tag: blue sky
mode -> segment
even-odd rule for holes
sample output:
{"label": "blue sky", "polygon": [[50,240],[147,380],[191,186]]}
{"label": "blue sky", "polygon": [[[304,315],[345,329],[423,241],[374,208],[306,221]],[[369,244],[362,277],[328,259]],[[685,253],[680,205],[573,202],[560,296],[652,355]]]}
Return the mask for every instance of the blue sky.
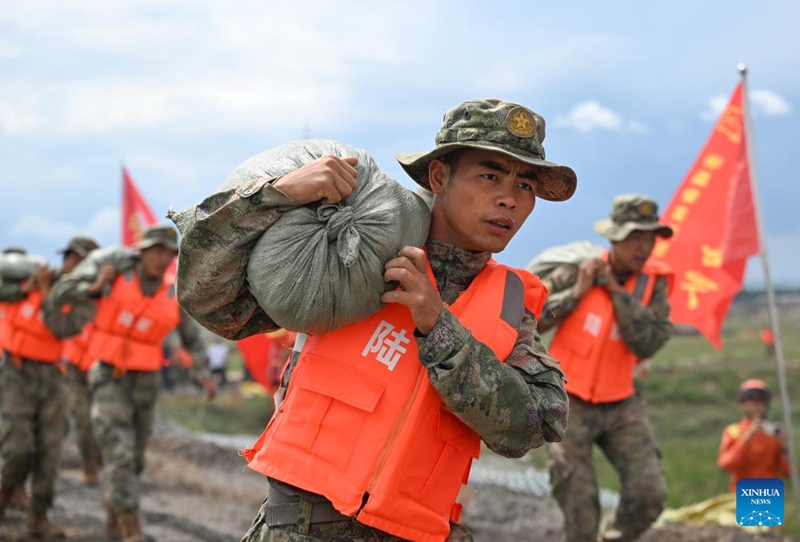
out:
{"label": "blue sky", "polygon": [[[547,118],[547,158],[574,167],[579,177],[578,193],[568,203],[539,202],[532,216],[499,260],[520,267],[545,247],[584,238],[602,241],[592,232],[593,221],[606,217],[614,194],[625,192],[647,193],[666,205],[710,133],[714,119],[738,81],[737,62],[748,63],[756,158],[773,279],[781,285],[800,285],[800,165],[798,108],[800,104],[800,2],[662,2],[539,2],[407,1],[403,2],[313,1],[282,2],[256,1],[75,0],[71,2],[0,0],[0,247],[18,243],[57,262],[55,253],[73,233],[90,234],[106,245],[119,243],[120,165],[125,164],[158,215],[194,204],[210,193],[239,162],[260,151],[303,136],[338,139],[369,150],[385,171],[407,186],[413,185],[394,161],[394,154],[431,149],[444,110],[468,98],[496,97],[523,103]],[[746,275],[749,286],[761,285],[760,266],[753,260]]]}

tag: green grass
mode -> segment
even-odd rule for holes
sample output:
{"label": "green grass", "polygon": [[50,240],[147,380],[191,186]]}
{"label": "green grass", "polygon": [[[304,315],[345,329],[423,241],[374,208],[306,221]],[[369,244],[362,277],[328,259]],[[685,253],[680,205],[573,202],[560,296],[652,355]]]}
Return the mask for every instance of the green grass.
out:
{"label": "green grass", "polygon": [[191,431],[227,434],[247,434],[256,435],[262,432],[273,413],[273,405],[271,397],[246,397],[234,392],[222,392],[211,402],[207,401],[204,395],[181,393],[162,393],[157,407],[160,413],[165,414]]}

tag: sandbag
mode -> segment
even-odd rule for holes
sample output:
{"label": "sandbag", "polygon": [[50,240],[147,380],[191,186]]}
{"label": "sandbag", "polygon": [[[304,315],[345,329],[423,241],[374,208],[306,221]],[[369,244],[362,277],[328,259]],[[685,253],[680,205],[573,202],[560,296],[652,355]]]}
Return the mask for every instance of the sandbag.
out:
{"label": "sandbag", "polygon": [[604,249],[603,247],[586,240],[547,248],[529,262],[525,268],[529,272],[538,276],[543,279],[547,277],[554,269],[563,265],[578,265],[588,259],[600,258]]}
{"label": "sandbag", "polygon": [[29,254],[9,253],[4,254],[0,254],[0,281],[11,282],[20,282],[29,278],[39,267],[48,266],[48,261],[43,257]]}
{"label": "sandbag", "polygon": [[258,240],[249,258],[247,273],[249,288],[267,315],[280,326],[293,331],[311,334],[325,333],[364,319],[383,308],[379,296],[396,286],[383,281],[384,265],[405,246],[423,247],[430,225],[430,211],[423,199],[382,172],[367,152],[337,141],[323,140],[305,140],[288,143],[260,153],[241,164],[222,183],[220,190],[232,188],[243,182],[260,177],[272,177],[284,175],[324,155],[357,156],[357,185],[353,193],[340,204],[313,203],[285,212]]}
{"label": "sandbag", "polygon": [[138,252],[129,248],[118,246],[94,249],[71,271],[70,276],[81,280],[90,281],[94,280],[97,276],[101,267],[107,264],[112,264],[118,274],[134,267],[140,258]]}

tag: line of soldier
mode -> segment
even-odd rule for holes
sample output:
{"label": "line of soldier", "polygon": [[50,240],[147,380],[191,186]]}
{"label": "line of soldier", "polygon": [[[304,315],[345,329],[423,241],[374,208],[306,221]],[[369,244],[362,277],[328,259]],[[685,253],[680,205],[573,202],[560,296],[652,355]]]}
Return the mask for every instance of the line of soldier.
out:
{"label": "line of soldier", "polygon": [[[29,535],[35,539],[63,539],[66,532],[47,517],[54,500],[60,449],[68,427],[68,405],[71,401],[83,471],[82,483],[96,485],[101,468],[105,482],[106,536],[128,542],[145,542],[139,510],[139,477],[144,469],[145,450],[152,428],[155,402],[160,389],[163,360],[162,341],[176,328],[183,344],[194,358],[195,377],[212,399],[216,388],[207,371],[205,347],[196,326],[177,303],[174,285],[166,274],[178,251],[177,234],[171,227],[161,225],[148,228],[133,249],[114,248],[118,263],[86,258],[100,247],[92,238],[74,236],[62,251],[63,263],[58,273],[42,265],[25,279],[0,281],[2,369],[0,376],[0,458],[0,522],[9,506],[27,510]],[[24,487],[29,477],[31,496],[28,502]],[[9,252],[24,253],[20,248]]]}

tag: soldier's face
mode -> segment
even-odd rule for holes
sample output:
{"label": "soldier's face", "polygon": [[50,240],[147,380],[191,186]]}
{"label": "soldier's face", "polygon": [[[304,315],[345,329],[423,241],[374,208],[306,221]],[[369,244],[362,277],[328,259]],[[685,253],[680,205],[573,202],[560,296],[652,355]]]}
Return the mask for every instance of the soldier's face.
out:
{"label": "soldier's face", "polygon": [[62,272],[66,274],[71,272],[84,258],[77,253],[73,251],[69,251],[64,254],[63,259]]}
{"label": "soldier's face", "polygon": [[612,246],[610,258],[613,270],[618,273],[638,272],[642,270],[654,247],[656,239],[656,235],[654,231],[636,230],[632,232],[623,241],[612,242]]}
{"label": "soldier's face", "polygon": [[143,273],[150,278],[157,279],[163,278],[164,274],[171,264],[176,254],[175,252],[162,245],[154,245],[141,251],[141,260]]}
{"label": "soldier's face", "polygon": [[463,151],[454,168],[439,160],[434,160],[428,169],[432,192],[437,195],[432,212],[430,237],[468,250],[497,253],[503,250],[522,225],[535,206],[535,194],[537,187],[537,168],[501,154],[489,151],[471,149]]}

